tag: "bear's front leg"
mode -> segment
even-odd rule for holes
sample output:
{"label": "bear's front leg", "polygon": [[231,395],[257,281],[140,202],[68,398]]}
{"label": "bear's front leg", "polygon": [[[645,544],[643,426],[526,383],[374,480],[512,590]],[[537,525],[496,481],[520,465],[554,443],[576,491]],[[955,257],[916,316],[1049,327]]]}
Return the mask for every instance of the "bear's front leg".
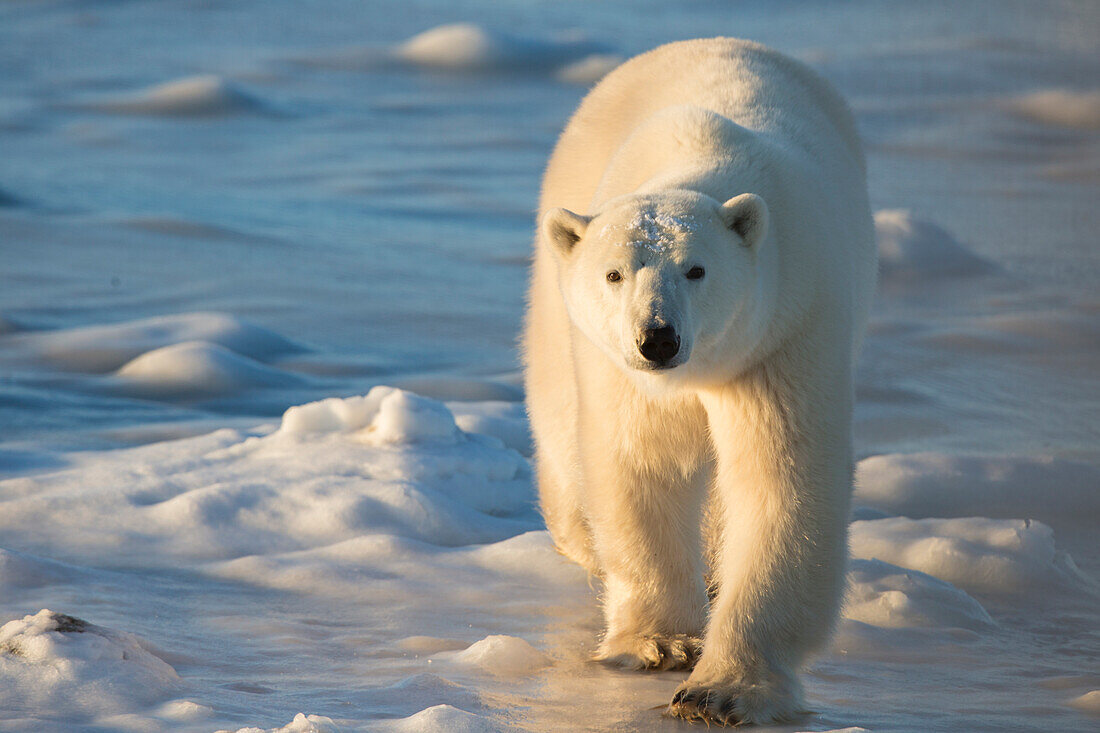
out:
{"label": "bear's front leg", "polygon": [[718,457],[715,492],[720,525],[715,572],[718,589],[704,643],[704,653],[690,678],[679,688],[668,710],[671,715],[726,725],[763,724],[793,719],[805,711],[797,674],[807,655],[827,639],[835,620],[842,593],[847,550],[847,519],[851,489],[850,392],[841,378],[839,395],[823,399],[822,384],[782,378],[761,368],[734,387],[702,395]]}
{"label": "bear's front leg", "polygon": [[706,610],[700,535],[700,521],[708,471],[704,417],[697,400],[685,405],[652,405],[640,396],[609,407],[603,401],[582,409],[581,449],[586,514],[604,581],[603,600],[607,630],[595,657],[607,663],[632,669],[666,669],[691,668],[698,657]]}

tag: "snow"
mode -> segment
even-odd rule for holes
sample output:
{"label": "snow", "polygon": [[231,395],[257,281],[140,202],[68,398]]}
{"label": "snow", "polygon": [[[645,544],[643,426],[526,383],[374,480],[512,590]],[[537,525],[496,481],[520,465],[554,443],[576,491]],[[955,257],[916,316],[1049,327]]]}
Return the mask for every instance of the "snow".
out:
{"label": "snow", "polygon": [[981,630],[995,623],[981,605],[969,595],[948,583],[921,572],[887,563],[880,560],[857,560],[852,560],[849,575],[850,587],[844,611],[845,618],[886,628],[929,627],[955,627]]}
{"label": "snow", "polygon": [[1073,707],[1091,714],[1100,716],[1100,689],[1090,691],[1070,700],[1068,704]]}
{"label": "snow", "polygon": [[[61,557],[49,560],[25,551],[0,550],[0,592],[79,585],[120,587],[133,594],[123,571],[87,569],[75,563],[94,555],[109,566],[171,570],[183,566],[211,582],[311,597],[326,607],[365,603],[395,624],[385,658],[413,658],[423,671],[398,682],[385,696],[434,703],[384,724],[391,730],[509,730],[474,690],[492,680],[542,679],[579,652],[511,633],[489,633],[465,642],[453,637],[419,634],[422,598],[433,597],[450,609],[496,608],[508,629],[531,633],[525,617],[532,613],[575,615],[592,602],[584,572],[560,558],[536,516],[527,460],[496,438],[461,430],[445,403],[381,385],[365,395],[324,400],[288,408],[280,423],[245,432],[230,430],[91,457],[72,469],[0,482],[0,527],[8,543]],[[852,522],[850,589],[839,642],[849,655],[879,655],[874,629],[898,633],[989,633],[1001,626],[974,594],[995,598],[1061,587],[1075,593],[1095,593],[1092,583],[1055,544],[1053,529],[1037,521],[975,517],[914,519],[889,515]],[[75,701],[62,708],[72,721],[163,721],[181,724],[219,720],[217,697],[185,680],[131,635],[88,625],[82,634],[61,633],[51,611],[4,625],[0,642],[20,651],[0,657],[0,678],[28,710],[54,705],[59,695]],[[906,464],[905,476],[935,486],[941,461],[888,456],[864,459],[860,475],[884,474],[883,460]],[[277,727],[238,730],[323,731],[336,724],[322,710]],[[905,490],[879,493],[887,510],[904,505]],[[250,624],[278,637],[284,622]],[[69,669],[59,681],[43,682],[45,669]],[[118,689],[89,703],[83,690]],[[482,405],[485,413],[510,414],[499,402]],[[940,490],[966,494],[969,486],[957,484]],[[995,490],[977,480],[976,497]],[[929,507],[945,501],[932,491]]]}
{"label": "snow", "polygon": [[556,73],[557,78],[569,83],[589,86],[593,85],[613,70],[626,59],[616,54],[593,54],[561,67]]}
{"label": "snow", "polygon": [[1000,518],[1032,517],[1061,526],[1092,522],[1100,513],[1100,472],[1093,464],[1049,456],[988,456],[923,452],[872,456],[860,461],[857,468],[857,503],[865,503],[893,513],[915,518],[984,516]]}
{"label": "snow", "polygon": [[[601,45],[580,39],[551,39],[521,36],[492,30],[474,23],[455,23],[428,29],[405,41],[394,49],[394,56],[403,61],[423,67],[455,71],[537,69],[563,67],[559,73],[574,77],[566,80],[593,78],[601,68],[606,72],[610,63],[608,55],[593,53],[601,49]],[[577,63],[586,64],[578,68]]]}
{"label": "snow", "polygon": [[258,99],[238,86],[223,78],[215,75],[203,75],[173,80],[152,86],[130,95],[120,96],[89,103],[90,107],[110,112],[127,114],[156,115],[172,117],[195,117],[222,116],[263,110],[263,106]]}
{"label": "snow", "polygon": [[934,223],[915,217],[910,211],[896,209],[876,211],[874,218],[881,276],[884,285],[919,283],[923,285],[938,278],[970,276],[984,273],[991,269],[991,265],[969,251],[949,233]]}
{"label": "snow", "polygon": [[523,639],[504,635],[491,635],[475,643],[466,649],[456,654],[451,658],[461,664],[479,667],[497,675],[512,677],[528,674],[549,664],[549,658]]}
{"label": "snow", "polygon": [[[211,355],[213,346],[219,346],[229,352],[255,360],[262,360],[301,351],[302,347],[269,330],[222,313],[187,313],[147,318],[122,323],[55,330],[45,330],[17,334],[5,344],[8,349],[20,351],[22,358],[32,358],[69,371],[101,373],[123,369],[129,364],[138,375],[164,370],[171,371],[174,364],[186,357],[199,363],[225,358]],[[151,357],[145,365],[134,366],[133,362],[143,356]],[[156,355],[157,350],[176,346],[165,354]],[[186,373],[188,364],[182,364],[175,372]]]}
{"label": "snow", "polygon": [[390,729],[402,733],[433,733],[437,731],[446,731],[450,733],[505,733],[513,728],[489,721],[465,711],[445,704],[441,704],[426,709],[408,718],[395,722]]}
{"label": "snow", "polygon": [[999,520],[982,517],[913,520],[903,516],[853,522],[851,532],[852,555],[857,558],[882,560],[924,572],[952,583],[965,590],[1004,593],[1033,591],[1052,584],[1066,583],[1086,588],[1093,586],[1056,548],[1052,528],[1033,520]]}
{"label": "snow", "polygon": [[448,444],[455,444],[461,436],[453,416],[445,405],[401,390],[394,390],[381,398],[377,415],[362,436],[365,441],[373,444],[430,442]]}
{"label": "snow", "polygon": [[1100,90],[1078,91],[1063,89],[1040,90],[1010,101],[1007,105],[1009,110],[1027,119],[1048,125],[1086,130],[1100,130]]}
{"label": "snow", "polygon": [[666,211],[638,210],[628,222],[607,222],[601,228],[601,236],[616,238],[616,246],[633,247],[640,247],[659,253],[674,245],[679,238],[686,234],[698,230],[699,224],[692,214],[676,215]]}
{"label": "snow", "polygon": [[9,718],[48,710],[48,717],[58,720],[88,721],[152,703],[171,695],[183,685],[173,667],[145,649],[137,637],[98,626],[43,608],[38,613],[5,623],[0,630],[0,706]]}
{"label": "snow", "polygon": [[[298,713],[291,722],[284,726],[267,729],[255,727],[238,728],[234,733],[339,733],[339,729],[334,723],[332,719],[325,716],[309,715]],[[218,731],[218,733],[229,733],[229,731]]]}
{"label": "snow", "polygon": [[302,378],[265,365],[218,344],[205,341],[187,341],[144,353],[122,366],[116,374],[138,391],[149,392],[202,394],[223,394],[255,386],[278,387],[296,386],[302,383]]}

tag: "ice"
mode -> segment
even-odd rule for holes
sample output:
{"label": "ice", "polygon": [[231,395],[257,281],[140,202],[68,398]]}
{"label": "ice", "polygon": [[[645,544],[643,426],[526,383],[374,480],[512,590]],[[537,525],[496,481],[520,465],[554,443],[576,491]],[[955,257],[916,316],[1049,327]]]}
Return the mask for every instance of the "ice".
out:
{"label": "ice", "polygon": [[[579,60],[592,62],[595,53],[603,50],[599,44],[577,39],[554,40],[520,36],[491,30],[473,23],[456,23],[436,27],[422,32],[400,44],[394,51],[394,55],[403,61],[430,68],[467,71],[484,70],[513,71],[517,69],[542,69],[566,66]],[[595,74],[594,69],[589,68],[589,74]],[[603,64],[608,64],[604,56]]]}
{"label": "ice", "polygon": [[129,634],[113,631],[70,616],[44,609],[35,614],[5,623],[0,629],[0,707],[8,718],[48,711],[47,716],[55,719],[90,722],[161,700],[181,688],[183,683],[172,667],[145,649],[139,639]]}
{"label": "ice", "polygon": [[1100,90],[1078,91],[1063,89],[1052,89],[1039,91],[1024,95],[1007,103],[1007,108],[1013,112],[1030,120],[1048,125],[1086,130],[1100,130]]}
{"label": "ice", "polygon": [[910,211],[898,209],[876,211],[874,218],[881,275],[884,285],[926,285],[940,278],[978,275],[988,272],[993,268],[989,263],[966,249],[948,232],[936,224],[916,217]]}
{"label": "ice", "polygon": [[128,96],[122,96],[90,103],[89,106],[106,111],[129,114],[156,115],[174,117],[199,117],[222,116],[263,110],[263,106],[258,99],[235,84],[217,75],[201,75],[174,80],[150,87]]}
{"label": "ice", "polygon": [[475,643],[465,650],[454,655],[453,659],[461,664],[475,666],[497,675],[511,677],[529,674],[550,664],[549,658],[523,639],[502,635],[492,635]]}

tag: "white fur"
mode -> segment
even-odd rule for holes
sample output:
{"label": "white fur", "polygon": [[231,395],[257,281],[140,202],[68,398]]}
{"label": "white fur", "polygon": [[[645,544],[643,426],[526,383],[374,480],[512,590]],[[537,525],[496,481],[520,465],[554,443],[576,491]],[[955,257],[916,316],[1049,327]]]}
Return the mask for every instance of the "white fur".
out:
{"label": "white fur", "polygon": [[[835,91],[806,67],[760,45],[729,38],[672,43],[633,59],[610,74],[587,96],[562,134],[545,174],[524,341],[527,389],[542,509],[559,549],[603,579],[607,630],[597,656],[630,667],[688,667],[704,636],[699,662],[670,707],[672,714],[722,723],[760,723],[793,718],[803,709],[797,670],[830,633],[842,594],[852,470],[853,366],[875,282],[876,258],[862,155],[850,112]],[[641,332],[656,325],[673,326],[682,339],[674,369],[651,370],[637,348]],[[709,605],[704,578],[708,559],[717,596]],[[684,276],[693,265],[706,268],[701,281]]]}

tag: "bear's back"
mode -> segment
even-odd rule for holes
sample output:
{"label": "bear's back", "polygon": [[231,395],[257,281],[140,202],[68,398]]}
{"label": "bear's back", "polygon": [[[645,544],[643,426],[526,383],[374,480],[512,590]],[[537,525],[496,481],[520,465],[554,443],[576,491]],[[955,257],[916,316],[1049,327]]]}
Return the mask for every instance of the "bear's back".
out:
{"label": "bear's back", "polygon": [[847,105],[830,84],[805,65],[757,43],[739,39],[715,38],[669,43],[632,59],[611,72],[587,96],[570,121],[558,142],[544,178],[541,209],[558,206],[586,212],[613,155],[638,126],[668,107],[691,106],[713,111],[783,146],[805,153],[825,170],[836,173],[842,168],[862,179],[864,164],[855,124]]}

